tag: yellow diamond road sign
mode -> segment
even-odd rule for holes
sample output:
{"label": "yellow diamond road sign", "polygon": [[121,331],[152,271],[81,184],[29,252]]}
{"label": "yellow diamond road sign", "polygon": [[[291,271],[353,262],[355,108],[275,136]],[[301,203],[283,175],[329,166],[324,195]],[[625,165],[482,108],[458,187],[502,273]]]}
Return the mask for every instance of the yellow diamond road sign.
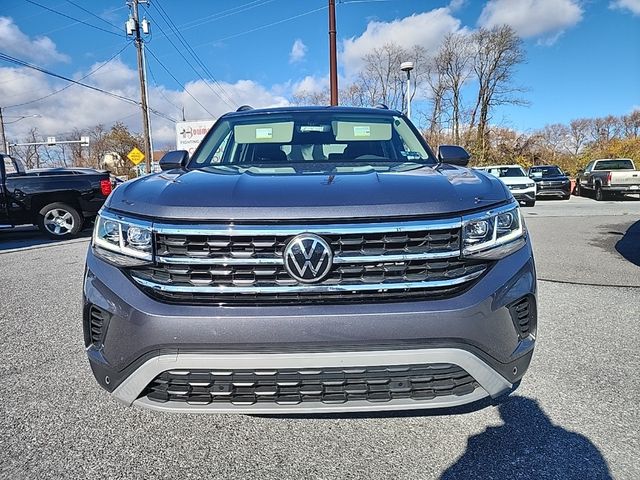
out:
{"label": "yellow diamond road sign", "polygon": [[128,154],[127,156],[130,161],[135,165],[137,165],[144,160],[145,156],[137,147],[134,147]]}

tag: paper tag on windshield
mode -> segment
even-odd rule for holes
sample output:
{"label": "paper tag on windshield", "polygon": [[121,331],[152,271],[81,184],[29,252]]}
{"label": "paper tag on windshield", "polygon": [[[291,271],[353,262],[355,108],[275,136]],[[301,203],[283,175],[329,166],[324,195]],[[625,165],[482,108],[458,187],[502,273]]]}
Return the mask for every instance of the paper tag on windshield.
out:
{"label": "paper tag on windshield", "polygon": [[353,133],[354,137],[371,137],[370,126],[354,126],[353,129]]}
{"label": "paper tag on windshield", "polygon": [[273,129],[271,128],[256,128],[256,138],[257,140],[264,139],[272,139],[273,137]]}

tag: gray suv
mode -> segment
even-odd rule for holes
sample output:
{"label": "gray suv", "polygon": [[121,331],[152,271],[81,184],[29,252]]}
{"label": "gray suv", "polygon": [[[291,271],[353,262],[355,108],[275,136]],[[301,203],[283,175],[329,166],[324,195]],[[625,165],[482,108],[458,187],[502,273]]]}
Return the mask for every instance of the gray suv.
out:
{"label": "gray suv", "polygon": [[513,390],[530,364],[536,337],[536,275],[530,240],[517,203],[501,181],[493,176],[464,168],[470,157],[460,146],[441,146],[436,157],[414,126],[401,113],[385,109],[307,107],[255,110],[246,108],[221,116],[190,159],[186,151],[170,152],[161,161],[162,172],[127,182],[113,192],[99,214],[88,253],[84,286],[84,334],[88,357],[98,384],[127,405],[179,412],[295,413],[418,409],[484,404]]}

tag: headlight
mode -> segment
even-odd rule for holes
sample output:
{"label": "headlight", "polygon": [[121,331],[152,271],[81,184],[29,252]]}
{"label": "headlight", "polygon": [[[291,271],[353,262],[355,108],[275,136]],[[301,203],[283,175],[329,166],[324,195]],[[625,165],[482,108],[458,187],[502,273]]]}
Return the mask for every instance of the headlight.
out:
{"label": "headlight", "polygon": [[152,261],[153,249],[151,223],[141,220],[126,218],[103,210],[96,218],[92,243],[95,254],[106,261],[119,266],[134,266],[148,263]]}
{"label": "headlight", "polygon": [[535,186],[535,183],[528,183],[524,186],[526,186],[526,188],[530,188]]}
{"label": "headlight", "polygon": [[522,217],[518,206],[510,203],[510,205],[482,213],[463,217],[462,238],[463,246],[462,250],[463,256],[496,259],[502,258],[512,253],[523,246],[525,242],[525,230]]}

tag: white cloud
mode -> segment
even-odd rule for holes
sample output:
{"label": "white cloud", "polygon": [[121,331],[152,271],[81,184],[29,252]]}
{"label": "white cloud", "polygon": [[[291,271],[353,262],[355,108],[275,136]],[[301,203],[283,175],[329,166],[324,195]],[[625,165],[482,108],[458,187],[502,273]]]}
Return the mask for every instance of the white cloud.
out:
{"label": "white cloud", "polygon": [[293,94],[298,94],[303,92],[312,93],[318,93],[327,90],[329,87],[329,77],[330,76],[326,75],[322,77],[314,76],[306,76],[301,80],[294,83],[291,90]]}
{"label": "white cloud", "polygon": [[410,16],[388,22],[370,21],[365,31],[359,36],[344,40],[340,59],[348,78],[362,67],[362,57],[374,49],[389,43],[394,43],[405,48],[410,48],[416,45],[422,46],[428,51],[436,51],[446,34],[460,29],[461,22],[451,15],[451,10],[445,7],[422,13],[414,14]]}
{"label": "white cloud", "polygon": [[65,62],[70,61],[68,57],[58,51],[53,41],[46,36],[31,38],[20,30],[10,17],[0,17],[0,45],[3,52],[10,55],[14,55],[21,59],[25,59],[48,64],[61,61]]}
{"label": "white cloud", "polygon": [[454,11],[456,11],[463,7],[466,2],[466,0],[451,0],[448,6],[449,10]]}
{"label": "white cloud", "polygon": [[[123,121],[132,131],[141,132],[140,108],[104,94],[75,85],[39,102],[13,108],[6,108],[3,113],[7,116],[24,116],[39,114],[40,118],[30,118],[6,125],[8,138],[13,141],[26,139],[31,128],[36,127],[42,137],[71,132],[75,129],[89,128],[102,123],[107,129],[116,121]],[[201,80],[187,83],[185,88],[207,108],[201,107],[185,90],[149,85],[149,102],[151,107],[180,121],[180,109],[184,107],[187,120],[205,119],[219,116],[235,108],[227,105]],[[0,67],[0,95],[5,107],[42,97],[69,84],[53,79],[39,72],[27,69]],[[87,83],[135,100],[139,100],[139,94],[136,70],[116,59],[83,81]],[[251,80],[239,80],[234,83],[221,82],[221,86],[237,105],[249,104],[254,107],[287,106],[289,100],[270,89]],[[175,129],[173,123],[163,118],[152,115],[152,132],[156,148],[175,143]],[[97,67],[99,63],[82,72],[76,72],[73,78],[78,78]]]}
{"label": "white cloud", "polygon": [[628,10],[635,15],[640,15],[640,0],[615,0],[610,3],[610,7],[618,9],[624,9]]}
{"label": "white cloud", "polygon": [[549,44],[554,42],[565,29],[578,23],[582,18],[583,11],[579,4],[578,0],[490,0],[483,9],[478,21],[478,25],[488,28],[504,24],[510,25],[523,38],[544,36],[542,43]]}
{"label": "white cloud", "polygon": [[301,39],[296,39],[293,44],[289,57],[289,63],[293,63],[298,62],[303,60],[307,52],[307,47]]}

